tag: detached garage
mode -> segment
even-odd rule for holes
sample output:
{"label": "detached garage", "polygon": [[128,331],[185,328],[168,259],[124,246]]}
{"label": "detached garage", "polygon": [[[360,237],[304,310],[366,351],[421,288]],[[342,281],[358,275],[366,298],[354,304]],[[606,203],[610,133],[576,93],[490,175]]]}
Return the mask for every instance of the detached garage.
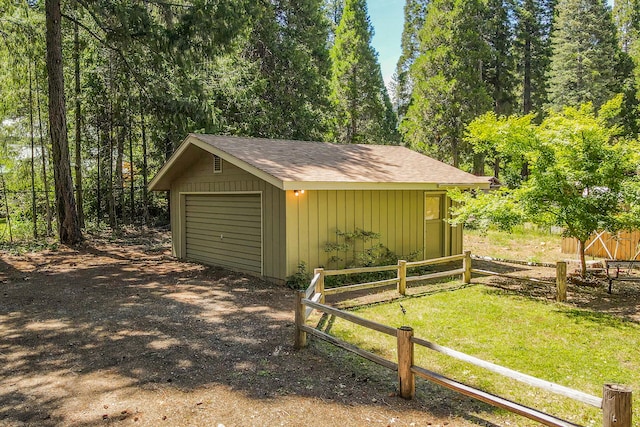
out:
{"label": "detached garage", "polygon": [[484,189],[490,187],[487,178],[475,176],[400,146],[360,145],[341,145],[326,143],[190,134],[150,183],[150,191],[170,191],[171,221],[173,252],[176,257],[257,275],[279,283],[297,271],[297,265],[304,261],[310,269],[327,265],[331,255],[324,250],[326,244],[336,242],[338,231],[349,232],[359,229],[378,233],[382,244],[399,255],[417,254],[420,259],[462,253],[462,230],[446,223],[451,203],[445,191],[452,187]]}

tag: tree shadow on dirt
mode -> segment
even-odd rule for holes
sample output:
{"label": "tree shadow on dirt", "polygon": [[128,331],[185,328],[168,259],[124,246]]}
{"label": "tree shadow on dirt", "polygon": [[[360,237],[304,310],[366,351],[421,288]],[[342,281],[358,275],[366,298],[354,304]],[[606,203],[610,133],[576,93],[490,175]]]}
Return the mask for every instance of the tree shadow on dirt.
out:
{"label": "tree shadow on dirt", "polygon": [[[3,278],[0,306],[0,423],[25,423],[33,425],[93,425],[128,415],[115,413],[102,399],[120,388],[142,391],[177,389],[188,392],[218,384],[253,399],[275,399],[291,395],[317,398],[347,406],[357,405],[426,411],[441,417],[453,416],[490,426],[479,414],[492,413],[491,407],[425,383],[418,390],[428,398],[408,401],[389,396],[397,387],[394,373],[377,366],[368,366],[364,374],[359,373],[360,362],[347,359],[338,349],[329,351],[316,345],[304,351],[293,351],[293,292],[243,275],[187,263],[134,260],[124,252],[112,253],[111,249],[95,247],[49,255],[47,261],[26,275],[7,262],[0,260],[0,274]],[[90,405],[85,420],[66,420],[59,410],[66,405]],[[96,396],[96,401],[82,402],[83,396]]]}

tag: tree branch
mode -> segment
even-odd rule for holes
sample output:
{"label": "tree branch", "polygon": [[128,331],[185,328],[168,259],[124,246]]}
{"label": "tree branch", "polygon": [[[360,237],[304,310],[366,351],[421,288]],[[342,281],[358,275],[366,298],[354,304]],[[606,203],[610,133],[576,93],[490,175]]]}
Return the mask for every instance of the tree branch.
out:
{"label": "tree branch", "polygon": [[[110,44],[89,28],[84,24],[74,17],[66,14],[62,12],[62,16],[80,27],[93,37],[96,40],[105,47],[115,52],[122,61],[129,72],[133,77],[135,82],[139,86],[140,92],[146,95],[147,100],[152,101],[152,100],[139,76],[133,69],[133,68],[121,50]],[[97,17],[92,13],[82,1],[77,1],[86,9],[100,29],[106,33],[109,32],[99,24]]]}

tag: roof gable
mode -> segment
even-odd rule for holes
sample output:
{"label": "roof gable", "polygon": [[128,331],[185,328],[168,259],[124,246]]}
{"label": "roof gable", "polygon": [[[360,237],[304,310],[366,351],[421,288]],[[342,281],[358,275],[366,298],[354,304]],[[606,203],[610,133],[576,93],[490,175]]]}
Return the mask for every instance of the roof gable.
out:
{"label": "roof gable", "polygon": [[151,190],[169,190],[171,180],[180,172],[172,169],[184,167],[185,162],[179,159],[190,155],[189,147],[194,146],[218,156],[282,189],[375,189],[389,188],[448,187],[452,186],[489,188],[488,177],[478,177],[424,155],[400,146],[350,144],[344,145],[328,143],[194,134],[190,134],[149,184]]}

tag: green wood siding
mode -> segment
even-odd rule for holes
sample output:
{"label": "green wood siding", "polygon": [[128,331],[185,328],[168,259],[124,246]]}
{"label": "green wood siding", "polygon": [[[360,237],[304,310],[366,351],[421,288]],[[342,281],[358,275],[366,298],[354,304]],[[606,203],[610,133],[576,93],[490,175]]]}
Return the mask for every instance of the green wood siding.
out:
{"label": "green wood siding", "polygon": [[213,156],[203,150],[195,147],[192,149],[201,151],[201,158],[196,163],[184,168],[183,174],[172,182],[171,189],[171,224],[174,255],[180,258],[187,258],[186,248],[184,235],[186,231],[186,196],[195,193],[211,194],[230,193],[252,193],[256,195],[261,195],[263,256],[262,276],[269,279],[283,280],[286,276],[285,265],[285,192],[237,167],[223,160],[222,173],[213,173]]}
{"label": "green wood siding", "polygon": [[[438,228],[438,239],[428,239],[425,233],[425,195],[432,195],[439,198],[443,216],[448,215],[449,202],[444,193],[412,190],[400,191],[388,190],[322,190],[318,191],[308,190],[296,197],[291,190],[287,192],[286,206],[287,228],[287,275],[293,274],[300,262],[305,261],[310,269],[322,266],[329,268],[335,268],[327,262],[332,254],[323,251],[327,242],[337,242],[336,230],[350,232],[358,228],[379,233],[381,237],[380,242],[398,255],[405,257],[415,252],[420,260],[424,257],[426,244],[427,253],[432,256],[444,256],[453,253],[460,253],[462,246],[462,236],[461,229],[451,228],[442,218],[432,222],[431,228]],[[359,244],[356,248],[357,252],[363,250],[365,245]]]}

